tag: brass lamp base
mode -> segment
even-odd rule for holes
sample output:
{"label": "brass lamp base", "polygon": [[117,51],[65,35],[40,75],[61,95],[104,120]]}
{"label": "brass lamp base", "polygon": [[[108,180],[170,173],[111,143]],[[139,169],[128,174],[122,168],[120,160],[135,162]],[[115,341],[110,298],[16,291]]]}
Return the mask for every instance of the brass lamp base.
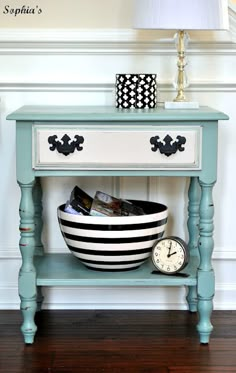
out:
{"label": "brass lamp base", "polygon": [[185,45],[188,39],[188,36],[185,31],[181,30],[179,30],[176,36],[177,38],[176,43],[178,55],[178,59],[177,63],[178,69],[177,82],[176,80],[177,95],[175,99],[171,102],[165,102],[165,108],[168,109],[196,109],[200,108],[198,102],[188,102],[185,96],[184,89],[185,88],[187,84],[187,80],[185,74],[185,70],[184,70],[186,65],[185,56]]}
{"label": "brass lamp base", "polygon": [[177,95],[175,99],[173,100],[176,102],[182,102],[186,101],[186,98],[184,93],[184,89],[186,85],[185,73],[184,69],[186,65],[185,56],[185,41],[187,37],[187,36],[184,30],[179,30],[176,37],[177,37],[176,46],[177,44],[178,59],[177,64],[178,68],[177,85]]}
{"label": "brass lamp base", "polygon": [[182,89],[180,89],[179,88],[178,93],[176,97],[173,101],[176,102],[185,102],[186,100],[186,98]]}

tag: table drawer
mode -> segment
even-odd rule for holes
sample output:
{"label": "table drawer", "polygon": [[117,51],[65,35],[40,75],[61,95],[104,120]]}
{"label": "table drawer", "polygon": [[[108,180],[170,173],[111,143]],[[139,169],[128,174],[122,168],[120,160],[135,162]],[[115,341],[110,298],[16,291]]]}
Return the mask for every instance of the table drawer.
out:
{"label": "table drawer", "polygon": [[132,169],[163,169],[161,168],[184,169],[201,168],[201,126],[177,126],[138,126],[118,126],[110,124],[108,130],[106,126],[94,126],[68,125],[50,125],[50,126],[35,124],[33,130],[33,168],[38,169]]}

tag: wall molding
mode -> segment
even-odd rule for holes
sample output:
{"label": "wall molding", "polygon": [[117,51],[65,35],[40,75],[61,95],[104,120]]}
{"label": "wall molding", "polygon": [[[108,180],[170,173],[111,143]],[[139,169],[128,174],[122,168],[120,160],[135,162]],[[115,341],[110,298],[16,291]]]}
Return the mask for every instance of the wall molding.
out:
{"label": "wall molding", "polygon": [[21,82],[6,82],[0,81],[0,92],[6,91],[9,92],[25,92],[23,91],[30,92],[99,92],[108,92],[112,93],[114,89],[114,84],[110,83],[67,83],[55,82],[51,83],[43,82],[45,83],[33,82],[27,82],[29,83]]}
{"label": "wall molding", "polygon": [[[168,32],[167,36],[154,31],[143,31],[139,32],[131,29],[86,29],[82,30],[54,29],[1,29],[0,38],[0,55],[14,55],[21,54],[25,55],[32,54],[42,55],[46,54],[55,55],[59,55],[63,54],[68,55],[76,54],[91,55],[121,55],[125,54],[134,55],[142,54],[149,55],[175,55],[176,51],[174,46],[172,34]],[[200,32],[196,32],[191,35],[188,51],[189,55],[209,54],[214,55],[224,54],[225,55],[234,55],[236,52],[236,17],[232,17],[233,30],[220,32],[217,36],[209,32],[201,35]]]}
{"label": "wall molding", "polygon": [[[35,41],[29,42],[23,42],[19,41],[13,42],[4,42],[0,41],[0,55],[52,55],[132,55],[143,55],[148,56],[152,55],[163,56],[176,56],[176,51],[172,40],[168,41],[151,42],[149,41],[139,41],[133,42],[125,40],[125,41],[88,41],[81,40],[81,41],[56,42],[52,41],[44,42],[39,42]],[[191,41],[189,45],[187,52],[189,56],[194,55],[230,55],[234,56],[236,53],[236,44],[232,42],[204,42]]]}
{"label": "wall molding", "polygon": [[[0,81],[0,92],[93,92],[114,93],[115,86],[114,82],[110,83],[61,83],[55,82],[51,83],[27,82],[29,83],[21,82],[8,82]],[[187,92],[236,92],[236,83],[232,82],[207,81],[203,82],[191,82],[188,88],[184,89]],[[164,82],[158,81],[158,91],[166,92],[170,92],[175,91],[172,82]]]}

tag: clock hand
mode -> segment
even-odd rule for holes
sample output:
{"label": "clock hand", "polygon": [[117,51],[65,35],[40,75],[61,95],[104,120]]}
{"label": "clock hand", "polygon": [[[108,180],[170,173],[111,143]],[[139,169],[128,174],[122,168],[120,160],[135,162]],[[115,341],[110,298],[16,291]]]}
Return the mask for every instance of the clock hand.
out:
{"label": "clock hand", "polygon": [[172,242],[170,242],[170,244],[168,248],[168,252],[167,257],[171,256],[170,255],[172,244]]}
{"label": "clock hand", "polygon": [[172,253],[167,255],[168,258],[171,257],[171,256],[176,254],[178,252],[174,252]]}

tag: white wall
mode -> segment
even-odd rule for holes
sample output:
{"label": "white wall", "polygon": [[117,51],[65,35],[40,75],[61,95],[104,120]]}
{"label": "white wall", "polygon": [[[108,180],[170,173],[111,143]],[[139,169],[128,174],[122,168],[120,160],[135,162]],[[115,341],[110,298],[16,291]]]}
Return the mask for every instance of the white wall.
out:
{"label": "white wall", "polygon": [[[157,73],[159,85],[158,97],[160,101],[171,99],[174,95],[171,83],[176,70],[176,56],[171,39],[164,39],[164,33],[135,32],[129,24],[130,14],[126,19],[126,28],[118,27],[122,16],[118,11],[110,28],[92,27],[89,17],[83,20],[83,29],[30,29],[17,28],[2,29],[0,33],[0,95],[1,99],[0,142],[1,181],[0,186],[0,308],[7,309],[18,308],[17,277],[20,264],[18,222],[19,190],[15,176],[15,123],[6,121],[6,116],[21,105],[32,104],[114,105],[114,88],[115,74],[119,72],[152,72]],[[215,223],[215,247],[213,263],[216,271],[216,286],[215,309],[236,309],[236,246],[234,209],[236,205],[236,198],[234,182],[236,182],[235,169],[236,149],[235,145],[236,131],[235,123],[236,119],[236,76],[235,72],[236,44],[231,42],[231,36],[235,34],[236,15],[231,8],[230,12],[231,34],[226,33],[218,35],[205,33],[200,40],[200,34],[192,34],[193,41],[190,45],[188,54],[190,86],[187,93],[190,99],[198,100],[203,105],[211,106],[227,113],[230,117],[230,121],[220,123],[218,182],[213,192],[216,204]],[[127,197],[156,199],[167,204],[170,210],[170,222],[167,232],[185,237],[187,181],[181,178],[169,179],[160,179],[139,177],[138,181],[131,178],[106,178],[96,177],[91,185],[89,178],[77,179],[64,178],[43,180],[44,190],[44,214],[45,222],[43,238],[50,252],[67,252],[57,224],[56,207],[65,200],[75,184],[79,184],[83,188],[92,193],[98,188],[116,195]],[[44,307],[52,308],[165,308],[185,308],[185,289],[147,288],[67,288],[47,289]],[[106,17],[101,7],[100,17],[106,24]]]}
{"label": "white wall", "polygon": [[2,28],[47,28],[51,29],[58,28],[66,28],[70,29],[77,28],[95,29],[100,28],[124,28],[129,27],[131,18],[131,10],[133,0],[88,0],[84,1],[78,0],[50,0],[42,0],[38,1],[32,0],[25,2],[18,0],[10,0],[7,2],[3,2],[0,6],[0,23]]}

